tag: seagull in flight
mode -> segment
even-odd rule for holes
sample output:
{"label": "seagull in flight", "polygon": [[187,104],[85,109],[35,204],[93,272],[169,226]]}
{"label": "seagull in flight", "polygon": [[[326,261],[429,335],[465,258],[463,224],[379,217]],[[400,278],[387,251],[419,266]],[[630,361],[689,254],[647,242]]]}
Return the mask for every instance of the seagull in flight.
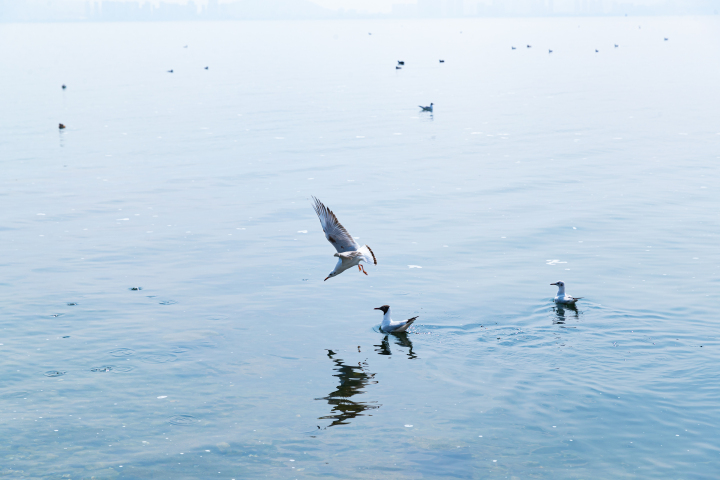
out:
{"label": "seagull in flight", "polygon": [[584,297],[574,297],[570,296],[565,293],[565,284],[561,281],[550,284],[558,286],[558,292],[554,299],[555,303],[561,304],[570,305],[574,306],[577,301]]}
{"label": "seagull in flight", "polygon": [[375,310],[380,310],[384,312],[383,320],[381,324],[381,330],[385,333],[401,333],[406,332],[411,325],[419,317],[416,316],[407,320],[401,321],[392,321],[391,317],[390,308],[388,305],[383,305],[383,306],[375,308]]}
{"label": "seagull in flight", "polygon": [[419,106],[422,110],[420,111],[426,111],[433,112],[433,103],[432,103],[428,106]]}
{"label": "seagull in flight", "polygon": [[358,266],[359,270],[368,276],[360,262],[372,263],[377,265],[377,261],[371,249],[367,245],[359,246],[348,231],[340,223],[334,213],[321,202],[317,198],[313,197],[314,201],[314,208],[319,218],[323,230],[328,241],[334,246],[337,251],[333,256],[338,257],[338,261],[334,269],[324,280],[334,277],[346,270],[354,266]]}

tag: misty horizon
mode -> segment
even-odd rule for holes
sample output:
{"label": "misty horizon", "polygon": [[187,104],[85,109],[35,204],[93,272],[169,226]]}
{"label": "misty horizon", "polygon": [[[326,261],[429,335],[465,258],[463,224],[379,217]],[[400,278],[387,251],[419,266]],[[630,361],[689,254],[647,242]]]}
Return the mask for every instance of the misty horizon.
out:
{"label": "misty horizon", "polygon": [[629,1],[589,0],[420,0],[405,3],[391,2],[361,3],[365,8],[348,8],[359,5],[358,1],[330,2],[322,0],[233,0],[222,2],[217,0],[161,1],[137,0],[57,0],[47,3],[40,0],[0,0],[0,22],[115,21],[161,21],[283,19],[420,18],[525,17],[576,16],[607,16],[718,15],[718,6],[710,0]]}

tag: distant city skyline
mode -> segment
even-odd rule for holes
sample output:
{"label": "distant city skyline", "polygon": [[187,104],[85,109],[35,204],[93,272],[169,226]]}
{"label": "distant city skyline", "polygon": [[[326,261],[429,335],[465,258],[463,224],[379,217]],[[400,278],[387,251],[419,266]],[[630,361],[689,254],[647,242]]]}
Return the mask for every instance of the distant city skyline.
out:
{"label": "distant city skyline", "polygon": [[361,18],[365,17],[388,18],[424,18],[542,16],[647,15],[718,14],[719,0],[0,0],[0,22],[85,21],[148,21],[203,20],[284,19]]}

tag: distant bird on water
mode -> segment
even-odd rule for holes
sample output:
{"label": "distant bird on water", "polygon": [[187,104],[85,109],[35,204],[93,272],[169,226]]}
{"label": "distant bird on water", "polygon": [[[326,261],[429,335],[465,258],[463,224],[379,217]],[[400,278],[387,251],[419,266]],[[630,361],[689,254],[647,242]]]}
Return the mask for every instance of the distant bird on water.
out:
{"label": "distant bird on water", "polygon": [[403,61],[398,61],[398,63],[397,61],[398,65],[405,65],[405,62]]}
{"label": "distant bird on water", "polygon": [[395,66],[396,71],[397,70],[402,69],[402,67],[400,66]]}
{"label": "distant bird on water", "polygon": [[599,53],[599,50],[595,49],[595,53]]}
{"label": "distant bird on water", "polygon": [[554,299],[555,303],[570,305],[575,305],[576,302],[583,297],[574,297],[570,296],[565,293],[565,284],[561,281],[550,284],[558,287],[558,292]]}
{"label": "distant bird on water", "polygon": [[664,41],[668,41],[668,38],[664,37]]}
{"label": "distant bird on water", "polygon": [[337,253],[333,256],[338,257],[338,261],[334,269],[324,280],[331,278],[354,266],[358,266],[360,271],[367,274],[360,262],[372,263],[377,265],[377,261],[371,249],[366,245],[361,246],[357,244],[351,235],[340,223],[334,213],[323,204],[317,198],[313,197],[314,201],[314,208],[319,218],[323,230],[327,239],[335,248]]}
{"label": "distant bird on water", "polygon": [[614,44],[614,47],[617,48],[618,48],[618,44]]}
{"label": "distant bird on water", "polygon": [[383,306],[375,308],[375,310],[381,310],[384,314],[380,329],[385,333],[401,333],[406,332],[411,325],[418,317],[418,316],[402,321],[392,321],[391,317],[390,308],[388,305],[383,305]]}
{"label": "distant bird on water", "polygon": [[63,91],[64,90],[67,88],[65,84],[63,84],[62,87]]}
{"label": "distant bird on water", "polygon": [[209,70],[209,67],[207,66],[203,69],[208,70]]}
{"label": "distant bird on water", "polygon": [[553,50],[549,49],[549,53],[553,53]]}
{"label": "distant bird on water", "polygon": [[532,46],[531,45],[527,45],[526,48],[532,48]]}
{"label": "distant bird on water", "polygon": [[445,60],[441,59],[440,58],[439,63],[445,63]]}
{"label": "distant bird on water", "polygon": [[66,128],[66,126],[64,124],[60,123],[59,125],[59,129],[61,130]]}
{"label": "distant bird on water", "polygon": [[422,110],[420,111],[426,111],[433,112],[433,103],[432,103],[428,106],[419,106]]}
{"label": "distant bird on water", "polygon": [[511,48],[512,50],[516,50],[516,47],[512,46]]}
{"label": "distant bird on water", "polygon": [[173,72],[172,68],[171,70],[166,71],[169,73],[173,73]]}

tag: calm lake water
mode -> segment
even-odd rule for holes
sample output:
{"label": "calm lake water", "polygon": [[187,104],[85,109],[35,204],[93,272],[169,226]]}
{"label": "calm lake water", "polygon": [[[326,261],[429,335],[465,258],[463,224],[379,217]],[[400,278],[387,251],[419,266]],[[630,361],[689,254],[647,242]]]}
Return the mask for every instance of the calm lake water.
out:
{"label": "calm lake water", "polygon": [[[718,325],[720,160],[720,18],[623,18],[589,19],[66,24],[0,25],[0,164],[1,168],[0,475],[4,478],[136,479],[475,478],[521,479],[716,478],[720,467],[720,329]],[[323,283],[336,261],[309,201],[318,196],[379,259],[367,277],[354,269]],[[379,334],[382,304],[391,304],[396,320],[420,315],[408,336]],[[552,302],[558,279],[580,300],[578,311],[557,309]],[[432,103],[435,114],[420,113],[416,105]]]}

